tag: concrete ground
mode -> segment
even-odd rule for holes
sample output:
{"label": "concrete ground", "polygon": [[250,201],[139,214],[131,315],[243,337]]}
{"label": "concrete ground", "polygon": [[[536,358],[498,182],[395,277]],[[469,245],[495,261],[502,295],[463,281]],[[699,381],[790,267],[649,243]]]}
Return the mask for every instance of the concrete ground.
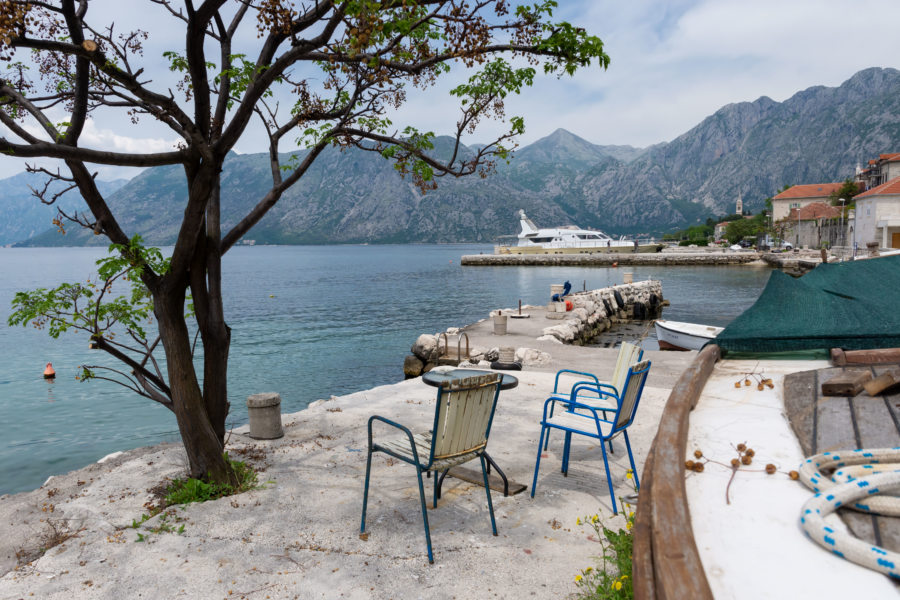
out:
{"label": "concrete ground", "polygon": [[[0,598],[434,598],[561,598],[575,590],[574,577],[601,552],[592,527],[576,524],[577,518],[598,513],[606,526],[623,527],[623,515],[613,518],[600,446],[584,439],[574,444],[568,478],[559,473],[562,436],[556,434],[542,463],[535,499],[530,497],[542,405],[558,368],[588,370],[608,379],[618,350],[577,347],[534,340],[538,328],[554,324],[535,308],[531,319],[510,322],[507,337],[493,336],[486,321],[466,328],[473,345],[532,347],[550,353],[550,362],[515,373],[521,384],[501,393],[488,450],[512,480],[528,485],[528,491],[511,497],[492,492],[499,536],[492,537],[483,487],[447,477],[437,509],[428,508],[436,563],[428,565],[414,468],[377,454],[373,462],[366,541],[358,536],[366,454],[366,420],[378,413],[421,431],[431,427],[436,391],[417,378],[320,402],[303,411],[283,417],[285,437],[271,441],[252,440],[241,427],[228,438],[229,453],[257,465],[262,485],[257,490],[203,504],[177,507],[141,523],[154,487],[184,473],[186,462],[181,446],[170,444],[135,450],[51,480],[36,491],[0,498],[0,574]],[[695,354],[648,352],[653,364],[631,436],[639,471],[649,448],[671,386]],[[618,497],[632,493],[624,441],[617,439],[611,466],[613,483]]]}

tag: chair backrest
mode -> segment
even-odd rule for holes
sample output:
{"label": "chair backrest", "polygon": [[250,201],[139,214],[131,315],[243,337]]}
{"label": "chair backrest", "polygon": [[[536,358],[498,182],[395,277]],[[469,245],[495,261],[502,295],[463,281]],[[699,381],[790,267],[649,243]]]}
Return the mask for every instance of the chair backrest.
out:
{"label": "chair backrest", "polygon": [[629,426],[633,420],[642,392],[650,366],[650,361],[645,360],[632,365],[626,372],[626,379],[624,389],[621,394],[620,401],[616,415],[613,431],[617,431]]}
{"label": "chair backrest", "polygon": [[435,419],[432,437],[432,461],[442,459],[450,458],[482,449],[486,445],[499,391],[502,374],[491,373],[486,375],[444,382],[438,390]]}
{"label": "chair backrest", "polygon": [[626,342],[622,342],[610,383],[615,387],[617,391],[621,394],[624,388],[629,368],[630,367],[641,360],[643,355],[643,350],[637,345]]}

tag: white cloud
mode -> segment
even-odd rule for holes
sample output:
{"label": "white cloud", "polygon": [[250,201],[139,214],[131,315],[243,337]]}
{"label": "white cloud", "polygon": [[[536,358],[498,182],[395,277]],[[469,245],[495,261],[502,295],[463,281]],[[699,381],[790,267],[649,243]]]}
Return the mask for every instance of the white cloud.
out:
{"label": "white cloud", "polygon": [[90,118],[85,124],[80,140],[79,145],[83,147],[123,153],[156,153],[172,151],[176,147],[177,139],[147,138],[130,137],[117,133],[113,130],[98,128]]}

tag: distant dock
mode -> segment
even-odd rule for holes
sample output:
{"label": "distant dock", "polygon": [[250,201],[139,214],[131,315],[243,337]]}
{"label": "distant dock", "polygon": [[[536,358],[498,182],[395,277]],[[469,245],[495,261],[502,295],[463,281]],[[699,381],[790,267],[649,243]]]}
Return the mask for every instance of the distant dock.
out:
{"label": "distant dock", "polygon": [[459,264],[465,266],[590,266],[637,265],[651,266],[660,265],[739,265],[753,263],[761,259],[760,253],[751,251],[739,251],[723,252],[671,252],[649,253],[597,253],[575,254],[493,254],[463,255]]}

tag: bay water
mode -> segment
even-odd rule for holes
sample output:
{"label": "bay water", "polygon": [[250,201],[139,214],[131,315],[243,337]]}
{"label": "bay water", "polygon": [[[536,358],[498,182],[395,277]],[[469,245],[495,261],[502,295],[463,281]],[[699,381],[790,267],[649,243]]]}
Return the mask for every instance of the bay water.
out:
{"label": "bay water", "polygon": [[[401,381],[403,360],[418,335],[466,325],[487,317],[490,310],[525,304],[546,304],[551,284],[570,281],[576,291],[621,283],[625,271],[633,273],[634,280],[659,279],[669,305],[663,318],[724,326],[755,301],[769,277],[769,268],[688,266],[650,267],[460,267],[461,255],[492,252],[488,245],[362,245],[354,246],[235,246],[224,259],[225,316],[233,332],[228,376],[231,407],[229,427],[246,423],[246,396],[269,391],[281,393],[283,413],[300,411],[312,401]],[[94,262],[107,251],[93,248],[0,249],[0,350],[0,418],[4,433],[0,441],[0,495],[38,488],[49,476],[85,466],[110,453],[179,438],[172,412],[117,385],[103,381],[78,382],[75,378],[80,364],[118,365],[103,352],[88,350],[87,334],[65,333],[55,341],[44,331],[6,325],[14,292],[86,280],[95,274]],[[52,362],[57,374],[54,381],[41,378],[45,363]]]}

